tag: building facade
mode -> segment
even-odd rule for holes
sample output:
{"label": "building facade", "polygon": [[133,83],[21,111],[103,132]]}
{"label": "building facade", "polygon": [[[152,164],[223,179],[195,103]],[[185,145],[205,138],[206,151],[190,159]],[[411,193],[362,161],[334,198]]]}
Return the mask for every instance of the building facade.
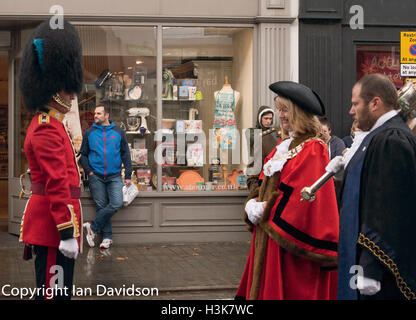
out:
{"label": "building facade", "polygon": [[[268,88],[269,83],[281,80],[298,81],[298,1],[287,0],[173,1],[129,1],[122,4],[96,1],[64,1],[58,8],[50,2],[12,1],[4,0],[0,9],[0,25],[1,135],[7,145],[0,150],[7,157],[1,164],[2,180],[7,182],[7,215],[0,218],[7,222],[9,233],[18,234],[22,215],[27,197],[19,198],[21,188],[19,176],[28,169],[23,150],[25,133],[32,115],[23,108],[17,82],[21,49],[30,33],[40,22],[52,16],[52,23],[58,24],[61,13],[77,27],[83,47],[84,87],[76,102],[79,127],[73,130],[78,134],[93,123],[93,113],[95,106],[103,104],[109,106],[111,119],[126,130],[132,157],[135,182],[141,192],[131,205],[120,210],[112,219],[115,240],[122,242],[156,242],[244,240],[250,238],[242,222],[243,204],[248,193],[245,187],[245,129],[253,127],[258,107],[262,105],[273,106],[273,96]],[[89,195],[88,184],[85,176],[82,197],[84,220],[90,220],[95,215],[95,207]]]}
{"label": "building facade", "polygon": [[347,0],[301,0],[299,16],[299,81],[314,88],[321,96],[326,106],[329,119],[332,124],[335,135],[342,137],[349,134],[352,122],[351,116],[347,113],[351,106],[351,93],[354,83],[365,74],[374,72],[386,74],[399,89],[405,80],[400,74],[400,31],[416,31],[416,22],[414,18],[416,3],[410,0],[395,1],[371,0],[361,0],[357,1]]}

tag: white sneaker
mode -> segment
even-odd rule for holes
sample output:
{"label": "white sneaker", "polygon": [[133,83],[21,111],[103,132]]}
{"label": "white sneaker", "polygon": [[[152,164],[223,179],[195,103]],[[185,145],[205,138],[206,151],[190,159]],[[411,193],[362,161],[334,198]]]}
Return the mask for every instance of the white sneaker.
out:
{"label": "white sneaker", "polygon": [[95,235],[95,234],[91,229],[91,223],[89,222],[87,222],[82,225],[86,228],[86,238],[88,243],[90,247],[94,247],[95,245],[94,241]]}
{"label": "white sneaker", "polygon": [[100,248],[103,249],[107,249],[111,246],[113,242],[112,239],[105,238],[100,245]]}

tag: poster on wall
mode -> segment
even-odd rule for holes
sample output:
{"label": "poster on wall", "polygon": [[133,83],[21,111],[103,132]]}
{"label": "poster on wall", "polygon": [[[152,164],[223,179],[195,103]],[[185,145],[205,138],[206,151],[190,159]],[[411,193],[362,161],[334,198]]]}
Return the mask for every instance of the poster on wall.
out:
{"label": "poster on wall", "polygon": [[386,75],[395,84],[396,88],[402,87],[404,83],[404,77],[401,77],[400,72],[400,51],[391,46],[378,46],[372,49],[369,45],[364,47],[358,47],[357,49],[356,64],[357,68],[356,72],[358,80],[367,74],[376,73],[380,73]]}

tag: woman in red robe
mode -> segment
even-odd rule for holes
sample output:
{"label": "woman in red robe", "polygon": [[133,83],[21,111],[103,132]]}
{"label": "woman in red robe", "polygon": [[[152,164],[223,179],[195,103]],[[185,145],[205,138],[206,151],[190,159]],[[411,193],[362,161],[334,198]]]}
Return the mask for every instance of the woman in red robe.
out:
{"label": "woman in red robe", "polygon": [[336,299],[336,290],[337,276],[336,272],[339,219],[335,192],[333,183],[326,183],[316,194],[316,198],[313,202],[301,201],[301,189],[312,184],[325,173],[325,168],[329,161],[328,148],[320,138],[320,124],[317,115],[323,115],[325,110],[319,96],[309,88],[297,83],[286,81],[271,84],[270,89],[279,95],[274,101],[279,113],[280,124],[286,136],[266,159],[261,176],[262,184],[258,189],[251,193],[246,202],[244,219],[253,235],[252,245],[240,285],[235,299],[291,300],[295,299],[310,300]]}

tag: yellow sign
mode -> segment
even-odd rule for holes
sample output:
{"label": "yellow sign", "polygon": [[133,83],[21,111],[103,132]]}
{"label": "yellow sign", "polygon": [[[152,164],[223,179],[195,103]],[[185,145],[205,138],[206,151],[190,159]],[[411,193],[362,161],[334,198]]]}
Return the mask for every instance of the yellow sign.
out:
{"label": "yellow sign", "polygon": [[407,64],[411,64],[416,63],[416,32],[410,31],[403,31],[405,32],[401,32],[401,39],[400,44],[401,48],[400,51],[401,63]]}

